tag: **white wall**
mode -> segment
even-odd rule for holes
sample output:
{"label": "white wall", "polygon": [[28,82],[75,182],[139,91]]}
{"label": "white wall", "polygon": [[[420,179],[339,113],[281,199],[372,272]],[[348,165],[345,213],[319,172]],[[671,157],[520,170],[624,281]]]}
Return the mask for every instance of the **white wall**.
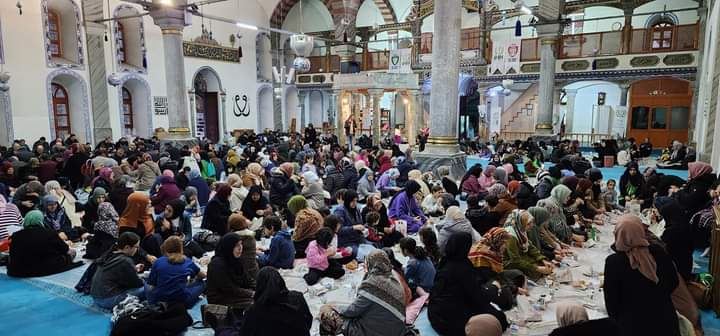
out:
{"label": "white wall", "polygon": [[574,107],[573,120],[573,129],[566,132],[581,133],[592,133],[594,111],[597,113],[597,98],[599,92],[606,92],[605,106],[609,106],[615,109],[620,103],[620,96],[621,90],[617,84],[600,81],[581,81],[565,86],[565,89],[572,89],[577,90]]}
{"label": "white wall", "polygon": [[301,20],[300,4],[299,2],[289,11],[285,21],[282,26],[283,29],[298,32],[309,32],[333,30],[333,19],[325,5],[319,0],[303,0],[302,5],[303,9],[302,14],[302,23]]}
{"label": "white wall", "polygon": [[[634,13],[646,13],[666,10],[670,11],[674,9],[680,9],[697,7],[697,2],[689,0],[657,0],[638,7],[635,9]],[[697,13],[694,9],[689,11],[677,12],[673,12],[678,18],[679,22],[677,23],[683,25],[696,23],[698,18]],[[638,15],[633,17],[632,22],[632,26],[635,28],[641,28],[645,26],[647,20],[650,15]]]}
{"label": "white wall", "polygon": [[603,32],[613,31],[613,26],[615,23],[619,23],[621,28],[624,24],[624,14],[623,10],[617,8],[602,6],[597,6],[595,7],[589,7],[584,9],[584,19],[601,18],[615,16],[622,16],[618,18],[606,19],[602,19],[590,21],[584,21],[582,33]]}

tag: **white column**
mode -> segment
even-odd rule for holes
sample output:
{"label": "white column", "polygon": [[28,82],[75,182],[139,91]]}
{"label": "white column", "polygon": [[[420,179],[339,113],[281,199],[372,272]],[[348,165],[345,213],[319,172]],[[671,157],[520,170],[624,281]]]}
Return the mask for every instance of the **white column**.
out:
{"label": "white column", "polygon": [[380,89],[369,89],[368,93],[372,98],[372,107],[373,111],[372,124],[373,144],[378,146],[381,142],[382,137],[381,130],[382,125],[380,121],[381,117],[380,104],[384,94],[384,90]]}
{"label": "white column", "polygon": [[222,117],[220,119],[222,123],[220,129],[221,133],[219,137],[218,143],[224,143],[224,140],[228,138],[228,127],[227,120],[226,105],[226,101],[227,95],[225,91],[221,91],[219,94],[220,97]]}
{"label": "white column", "polygon": [[575,101],[577,93],[577,89],[566,89],[565,91],[567,99],[566,112],[565,121],[565,125],[566,133],[573,133],[573,126],[575,110]]}
{"label": "white column", "polygon": [[553,105],[554,101],[553,97],[555,84],[555,77],[556,57],[555,50],[558,40],[559,24],[547,24],[538,26],[538,34],[540,37],[540,67],[538,101],[538,112],[536,116],[536,133],[550,136],[553,130]]}

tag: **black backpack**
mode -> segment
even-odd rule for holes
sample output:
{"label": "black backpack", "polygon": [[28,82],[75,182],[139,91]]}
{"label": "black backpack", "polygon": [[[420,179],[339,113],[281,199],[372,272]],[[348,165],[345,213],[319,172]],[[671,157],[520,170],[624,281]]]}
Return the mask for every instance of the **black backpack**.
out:
{"label": "black backpack", "polygon": [[191,317],[188,313],[183,303],[166,304],[162,303],[161,304],[147,306],[134,312],[120,318],[113,325],[110,336],[122,336],[126,335],[130,336],[145,335],[151,336],[162,335],[178,335],[192,325],[193,321]]}

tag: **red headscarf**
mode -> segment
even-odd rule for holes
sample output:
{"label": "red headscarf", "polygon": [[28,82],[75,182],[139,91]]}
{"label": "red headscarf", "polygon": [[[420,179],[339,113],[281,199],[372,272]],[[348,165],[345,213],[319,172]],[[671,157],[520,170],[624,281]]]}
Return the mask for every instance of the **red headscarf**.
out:
{"label": "red headscarf", "polygon": [[138,225],[144,225],[144,236],[150,236],[153,232],[153,222],[151,216],[148,212],[148,208],[150,207],[150,199],[148,195],[142,192],[133,192],[128,198],[126,207],[118,222],[120,228],[125,227],[134,229],[134,231],[138,232]]}

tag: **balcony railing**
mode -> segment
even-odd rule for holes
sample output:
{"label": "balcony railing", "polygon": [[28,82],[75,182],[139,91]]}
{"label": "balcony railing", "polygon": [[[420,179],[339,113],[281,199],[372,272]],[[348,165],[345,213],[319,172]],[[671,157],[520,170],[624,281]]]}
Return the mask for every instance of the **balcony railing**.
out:
{"label": "balcony railing", "polygon": [[[632,54],[696,50],[698,46],[698,37],[699,33],[697,23],[689,25],[677,25],[668,30],[660,31],[652,28],[642,29],[635,29],[630,32],[630,37],[629,49],[625,45],[622,31],[588,33],[562,36],[558,58],[573,58]],[[540,57],[540,46],[538,38],[522,39],[521,52],[521,62],[538,61]]]}
{"label": "balcony railing", "polygon": [[[590,146],[595,143],[598,143],[606,139],[612,139],[612,136],[609,134],[591,133],[566,133],[562,139],[567,139],[572,141],[576,140],[583,146]],[[526,139],[535,135],[535,132],[516,132],[508,131],[499,133],[499,138],[507,142],[511,142],[517,140],[525,141]]]}

